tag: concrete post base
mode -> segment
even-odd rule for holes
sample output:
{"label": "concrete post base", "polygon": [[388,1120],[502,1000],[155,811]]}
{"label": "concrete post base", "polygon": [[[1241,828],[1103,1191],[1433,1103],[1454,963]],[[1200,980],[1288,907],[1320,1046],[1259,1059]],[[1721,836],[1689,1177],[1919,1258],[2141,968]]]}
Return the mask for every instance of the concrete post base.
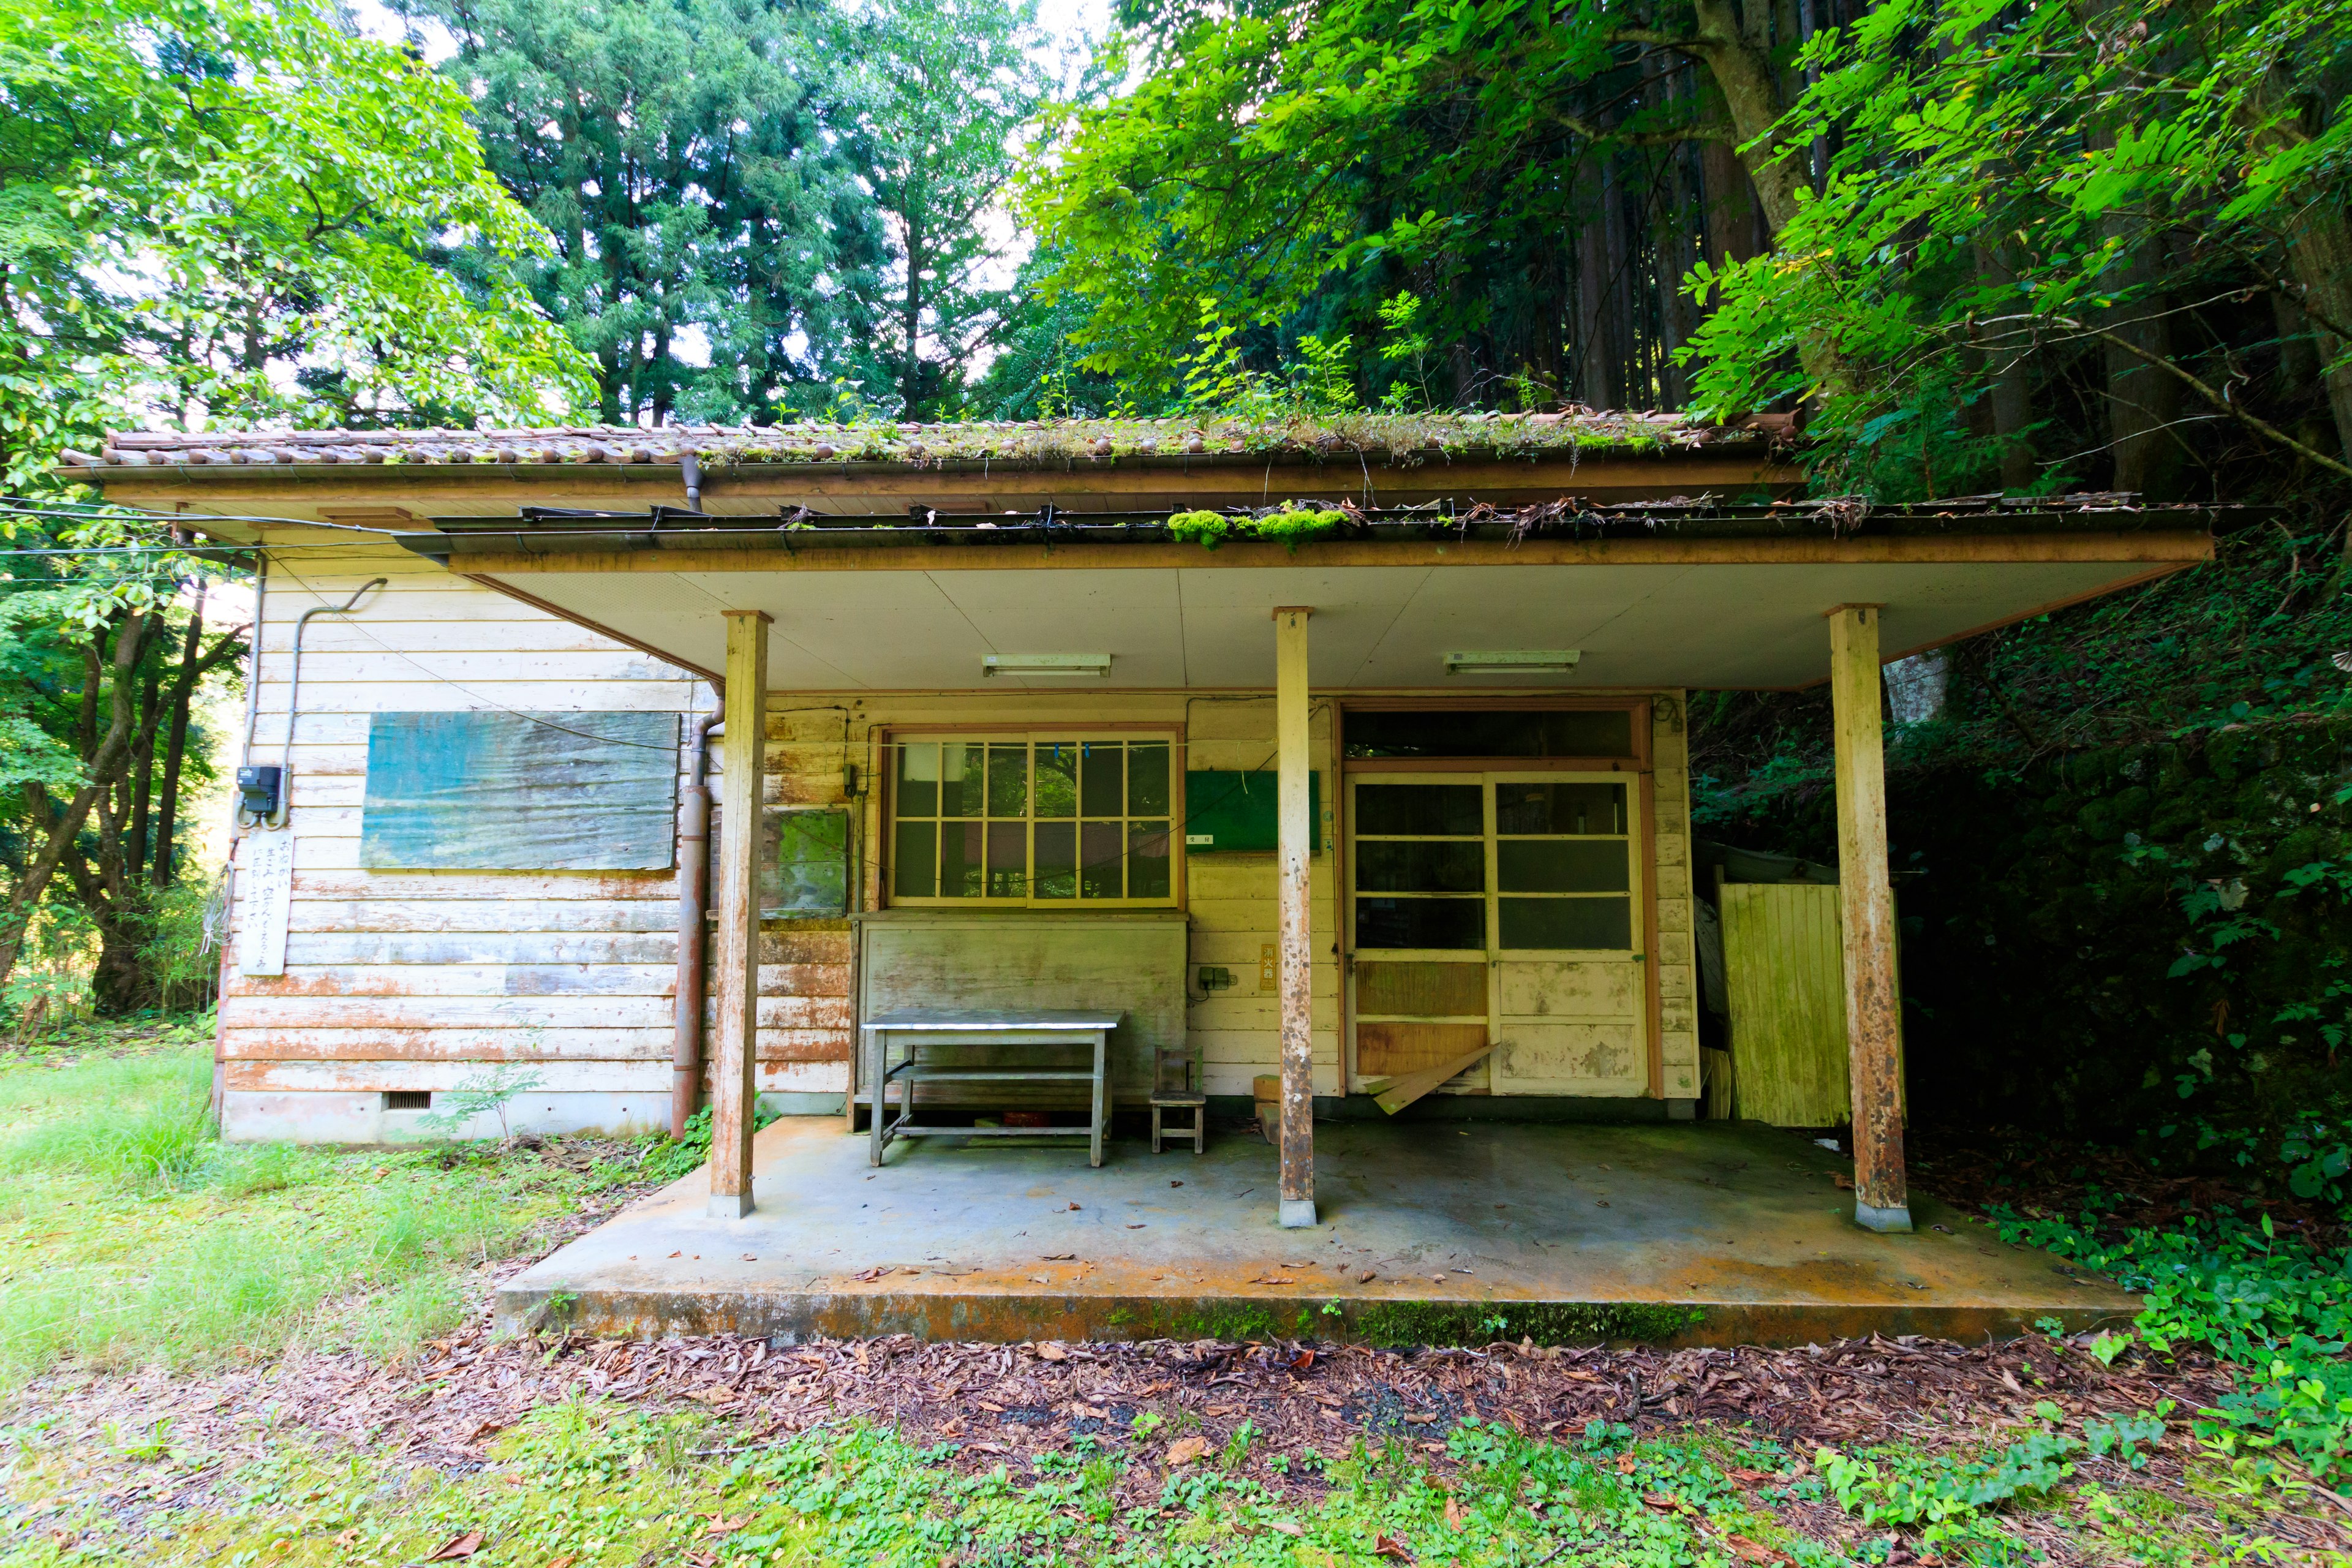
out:
{"label": "concrete post base", "polygon": [[721,1195],[713,1194],[709,1199],[707,1211],[709,1217],[723,1219],[742,1219],[751,1215],[754,1206],[751,1195],[748,1194]]}
{"label": "concrete post base", "polygon": [[1280,1200],[1277,1222],[1282,1228],[1311,1228],[1318,1225],[1317,1206],[1313,1199]]}
{"label": "concrete post base", "polygon": [[1910,1233],[1914,1228],[1908,1205],[1888,1207],[1879,1207],[1856,1201],[1854,1215],[1856,1223],[1864,1228],[1881,1233]]}

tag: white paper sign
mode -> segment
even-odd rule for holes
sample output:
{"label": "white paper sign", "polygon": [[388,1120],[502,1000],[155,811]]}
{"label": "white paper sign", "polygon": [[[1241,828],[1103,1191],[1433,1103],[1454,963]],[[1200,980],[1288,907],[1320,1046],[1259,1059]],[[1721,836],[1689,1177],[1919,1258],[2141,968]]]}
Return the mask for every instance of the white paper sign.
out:
{"label": "white paper sign", "polygon": [[262,830],[247,835],[240,847],[238,869],[239,973],[248,975],[279,975],[284,973],[294,859],[294,837],[290,829]]}

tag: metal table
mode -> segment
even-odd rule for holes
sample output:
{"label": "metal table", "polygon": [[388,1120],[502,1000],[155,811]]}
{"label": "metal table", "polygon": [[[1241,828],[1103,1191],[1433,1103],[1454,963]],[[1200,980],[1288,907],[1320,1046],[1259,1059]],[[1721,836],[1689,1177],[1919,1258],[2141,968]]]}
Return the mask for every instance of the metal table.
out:
{"label": "metal table", "polygon": [[[887,1144],[898,1137],[1087,1137],[1091,1166],[1101,1165],[1108,1106],[1107,1067],[1108,1034],[1124,1021],[1124,1012],[1045,1009],[915,1009],[887,1012],[864,1022],[866,1081],[869,1099],[869,1163],[880,1165]],[[1090,1121],[1086,1128],[983,1128],[922,1125],[915,1122],[913,1085],[919,1082],[1013,1083],[1085,1083],[1090,1086]],[[1027,1046],[1091,1047],[1091,1067],[1026,1065],[981,1067],[923,1061],[923,1047],[941,1046],[1000,1047]],[[897,1121],[886,1121],[888,1085],[895,1080],[908,1086]],[[904,1060],[890,1066],[893,1041],[904,1047]]]}

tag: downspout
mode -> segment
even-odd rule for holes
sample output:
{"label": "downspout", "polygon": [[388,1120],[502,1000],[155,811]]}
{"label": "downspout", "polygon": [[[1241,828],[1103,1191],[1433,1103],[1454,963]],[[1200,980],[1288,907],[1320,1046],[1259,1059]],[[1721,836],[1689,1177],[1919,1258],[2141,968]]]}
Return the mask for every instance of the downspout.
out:
{"label": "downspout", "polygon": [[682,792],[678,829],[678,900],[673,1057],[674,1072],[669,1135],[675,1140],[684,1138],[688,1121],[698,1108],[701,1078],[706,951],[705,933],[711,797],[707,780],[710,736],[723,728],[719,710],[696,721],[690,756],[689,781]]}

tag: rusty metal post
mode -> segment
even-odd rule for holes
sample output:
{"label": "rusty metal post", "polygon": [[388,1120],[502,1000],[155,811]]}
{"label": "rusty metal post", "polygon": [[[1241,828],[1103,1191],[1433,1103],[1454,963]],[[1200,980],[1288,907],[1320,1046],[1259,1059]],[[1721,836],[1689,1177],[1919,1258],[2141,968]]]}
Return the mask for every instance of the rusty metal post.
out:
{"label": "rusty metal post", "polygon": [[1830,613],[1831,686],[1833,716],[1835,797],[1840,837],[1841,906],[1854,1156],[1855,1219],[1864,1227],[1884,1232],[1910,1232],[1898,1065],[1898,1028],[1894,917],[1887,846],[1880,673],[1880,606],[1843,605]]}
{"label": "rusty metal post", "polygon": [[1289,1229],[1317,1225],[1313,1146],[1312,977],[1309,867],[1314,825],[1310,820],[1307,607],[1276,608],[1277,868],[1279,1037],[1281,1071],[1279,1225]]}
{"label": "rusty metal post", "polygon": [[741,1218],[753,1208],[751,1158],[756,1087],[756,1020],[759,965],[759,854],[761,839],[769,616],[761,611],[725,611],[727,630],[719,876],[713,891],[718,915],[711,989],[717,1000],[709,1212],[713,1217]]}
{"label": "rusty metal post", "polygon": [[709,736],[722,721],[723,713],[713,712],[692,722],[688,783],[682,790],[677,834],[678,933],[674,984],[673,1083],[670,1137],[681,1140],[698,1105],[702,1077],[709,865],[708,852],[711,799],[707,779]]}

